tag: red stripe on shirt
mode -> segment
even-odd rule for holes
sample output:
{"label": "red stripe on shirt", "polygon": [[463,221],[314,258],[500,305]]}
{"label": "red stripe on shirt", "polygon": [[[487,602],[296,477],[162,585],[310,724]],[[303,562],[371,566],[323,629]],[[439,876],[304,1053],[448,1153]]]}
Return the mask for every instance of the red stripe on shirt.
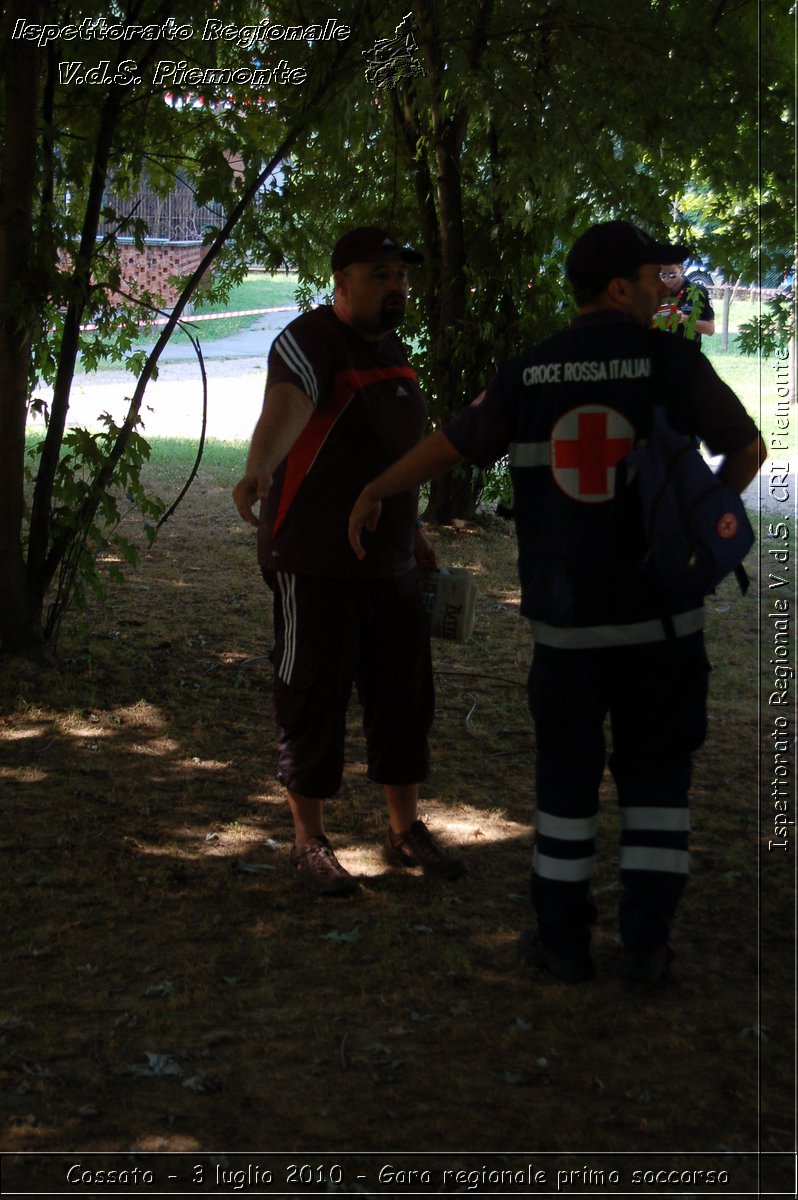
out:
{"label": "red stripe on shirt", "polygon": [[303,481],[309,473],[317,457],[335,424],[345,411],[356,392],[372,384],[395,378],[407,378],[416,383],[417,377],[411,366],[396,366],[363,370],[351,369],[337,374],[329,405],[321,409],[315,409],[310,420],[287,457],[285,473],[279,504],[271,535],[276,534]]}

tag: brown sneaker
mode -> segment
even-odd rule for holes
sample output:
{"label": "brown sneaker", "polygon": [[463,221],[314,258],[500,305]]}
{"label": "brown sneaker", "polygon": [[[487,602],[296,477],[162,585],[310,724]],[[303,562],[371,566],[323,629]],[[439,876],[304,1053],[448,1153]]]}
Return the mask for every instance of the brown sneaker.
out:
{"label": "brown sneaker", "polygon": [[311,839],[309,843],[300,849],[293,846],[290,857],[290,868],[293,875],[311,890],[320,895],[348,895],[358,890],[358,883],[338,861],[326,836],[320,835]]}
{"label": "brown sneaker", "polygon": [[387,833],[384,850],[384,857],[389,864],[404,867],[422,867],[424,874],[450,880],[457,878],[464,874],[466,869],[464,862],[453,855],[432,835],[423,821],[418,819],[402,834],[396,834],[389,828]]}

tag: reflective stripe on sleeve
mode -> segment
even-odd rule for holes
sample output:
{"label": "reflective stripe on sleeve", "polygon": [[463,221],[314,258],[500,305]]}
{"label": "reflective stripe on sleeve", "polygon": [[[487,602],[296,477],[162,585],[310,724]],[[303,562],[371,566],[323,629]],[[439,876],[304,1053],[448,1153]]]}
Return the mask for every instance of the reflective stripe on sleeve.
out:
{"label": "reflective stripe on sleeve", "polygon": [[544,442],[510,443],[508,451],[510,466],[521,467],[548,466],[551,461],[551,454],[550,441]]}

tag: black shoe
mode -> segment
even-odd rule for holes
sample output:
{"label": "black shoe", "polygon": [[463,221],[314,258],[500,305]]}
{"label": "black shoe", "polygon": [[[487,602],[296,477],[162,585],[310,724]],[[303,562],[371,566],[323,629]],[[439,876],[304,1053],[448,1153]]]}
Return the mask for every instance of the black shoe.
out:
{"label": "black shoe", "polygon": [[521,961],[528,966],[534,966],[548,971],[556,977],[566,982],[583,982],[591,980],[595,977],[595,968],[589,953],[570,956],[560,955],[543,945],[536,934],[531,930],[527,930],[521,936],[518,943],[518,951]]}
{"label": "black shoe", "polygon": [[345,869],[337,859],[326,836],[320,835],[311,839],[308,844],[300,849],[293,846],[290,857],[290,866],[292,874],[312,891],[320,895],[348,895],[358,890],[358,883]]}
{"label": "black shoe", "polygon": [[450,880],[456,879],[464,874],[466,870],[464,862],[455,856],[434,837],[422,820],[418,819],[402,834],[395,834],[389,827],[384,848],[384,857],[389,864],[404,867],[422,867],[424,874]]}
{"label": "black shoe", "polygon": [[623,961],[621,971],[624,978],[629,982],[658,983],[667,980],[670,976],[670,968],[675,956],[670,947],[666,945],[649,951],[640,951],[624,950]]}

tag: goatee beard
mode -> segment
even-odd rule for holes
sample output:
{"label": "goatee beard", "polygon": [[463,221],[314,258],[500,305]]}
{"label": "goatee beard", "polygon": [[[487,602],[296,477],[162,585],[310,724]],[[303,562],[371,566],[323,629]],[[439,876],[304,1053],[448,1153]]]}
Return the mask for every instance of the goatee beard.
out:
{"label": "goatee beard", "polygon": [[405,313],[405,307],[404,303],[400,304],[395,303],[391,304],[384,303],[379,312],[379,321],[380,327],[387,331],[395,329],[403,320]]}

